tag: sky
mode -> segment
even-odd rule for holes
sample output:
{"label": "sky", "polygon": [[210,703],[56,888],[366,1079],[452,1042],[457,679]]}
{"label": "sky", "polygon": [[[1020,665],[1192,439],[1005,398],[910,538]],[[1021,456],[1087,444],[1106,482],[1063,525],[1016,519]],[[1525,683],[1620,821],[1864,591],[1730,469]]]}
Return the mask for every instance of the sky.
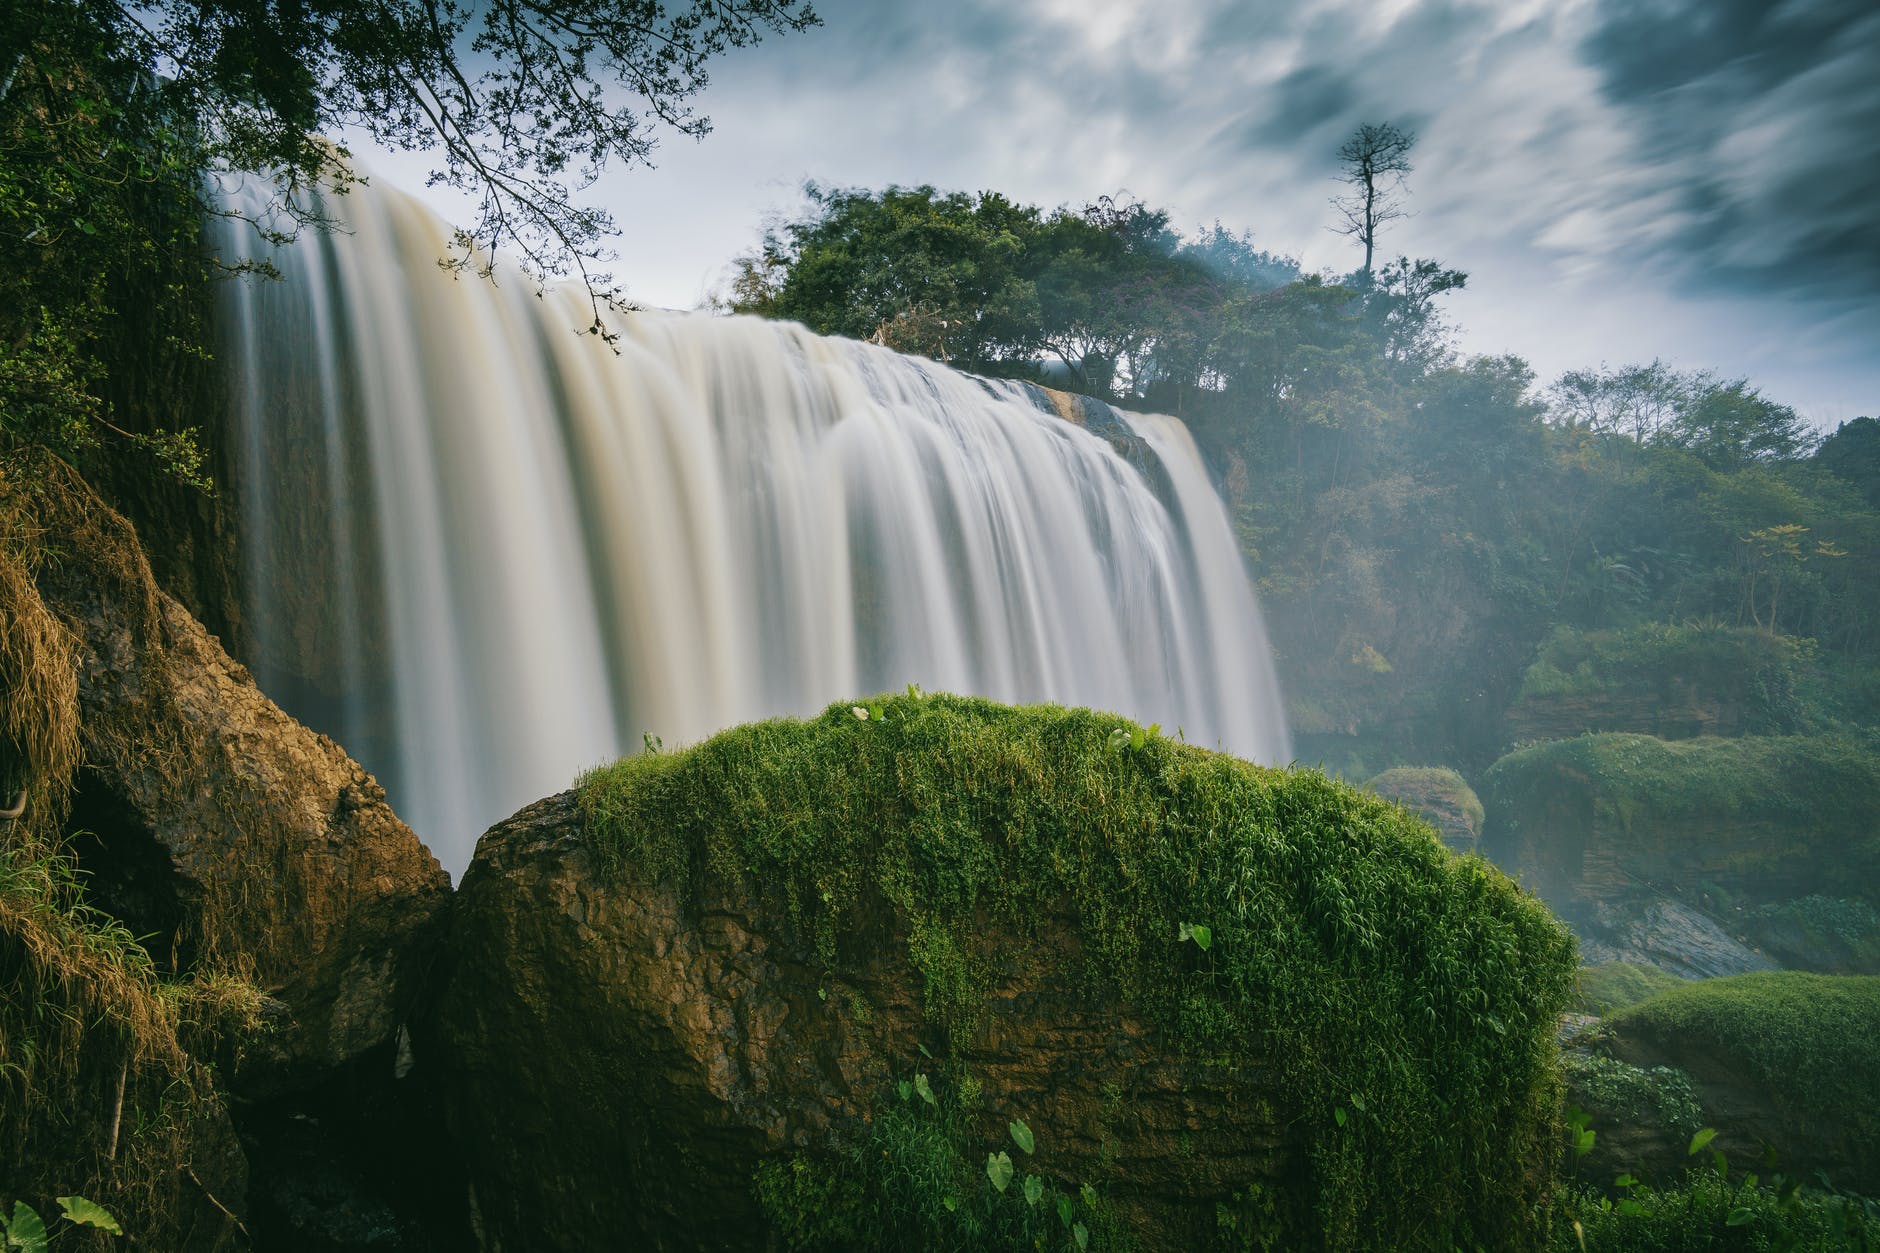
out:
{"label": "sky", "polygon": [[[766,219],[799,208],[804,180],[851,187],[932,184],[945,190],[994,190],[1047,208],[1126,190],[1190,230],[1215,222],[1253,230],[1256,245],[1332,274],[1356,267],[1358,249],[1332,230],[1338,147],[1360,123],[1388,121],[1417,133],[1404,219],[1383,234],[1381,254],[1436,258],[1471,277],[1447,308],[1464,352],[1521,354],[1545,381],[1570,368],[1653,359],[1748,379],[1822,426],[1880,410],[1880,5],[1871,0],[1298,0],[815,0],[823,26],[726,55],[696,103],[715,127],[702,141],[669,137],[648,168],[611,171],[590,193],[622,226],[613,273],[641,303],[690,309],[723,281],[730,259],[755,245]],[[408,158],[365,155],[379,176],[417,191],[424,169]]]}

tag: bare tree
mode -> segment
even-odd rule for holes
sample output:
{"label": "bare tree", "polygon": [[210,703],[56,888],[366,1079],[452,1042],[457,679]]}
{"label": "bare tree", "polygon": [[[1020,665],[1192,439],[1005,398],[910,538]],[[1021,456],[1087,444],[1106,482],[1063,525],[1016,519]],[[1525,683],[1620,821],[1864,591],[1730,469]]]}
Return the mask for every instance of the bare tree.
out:
{"label": "bare tree", "polygon": [[1365,255],[1361,273],[1366,284],[1371,280],[1377,235],[1383,224],[1408,216],[1399,199],[1404,192],[1403,177],[1413,169],[1407,155],[1417,139],[1414,133],[1389,123],[1365,123],[1340,147],[1341,179],[1353,189],[1349,194],[1333,197],[1331,202],[1344,221],[1332,230],[1355,237],[1364,245]]}

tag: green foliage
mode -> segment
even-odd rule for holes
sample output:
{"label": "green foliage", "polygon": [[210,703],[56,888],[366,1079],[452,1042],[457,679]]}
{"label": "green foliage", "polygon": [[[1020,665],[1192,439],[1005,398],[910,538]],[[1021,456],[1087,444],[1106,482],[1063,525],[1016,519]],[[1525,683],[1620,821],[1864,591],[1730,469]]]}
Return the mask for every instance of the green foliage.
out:
{"label": "green foliage", "polygon": [[251,266],[213,261],[200,235],[204,216],[229,213],[215,193],[234,171],[269,193],[253,224],[264,236],[327,223],[316,188],[344,192],[352,181],[345,151],[322,137],[357,128],[390,147],[436,152],[435,179],[476,196],[478,218],[459,234],[453,265],[487,267],[498,246],[519,248],[525,268],[539,275],[573,266],[592,286],[597,333],[607,276],[591,271],[611,219],[575,202],[567,175],[579,167],[583,186],[608,162],[645,162],[661,125],[696,137],[710,125],[684,103],[704,85],[706,63],[720,52],[816,22],[805,0],[711,0],[673,5],[421,1],[262,6],[238,0],[166,0],[134,7],[88,0],[19,0],[0,9],[0,338],[0,461],[23,465],[22,454],[45,449],[93,476],[117,468],[137,487],[158,474],[206,490],[206,454],[192,425],[172,418],[202,406],[197,375],[208,354],[203,312],[211,277]]}
{"label": "green foliage", "polygon": [[1699,1130],[1704,1116],[1689,1074],[1672,1067],[1641,1068],[1610,1057],[1574,1052],[1562,1056],[1562,1065],[1570,1093],[1593,1111],[1593,1124],[1663,1128],[1675,1139],[1684,1140]]}
{"label": "green foliage", "polygon": [[1514,717],[1545,720],[1552,709],[1586,709],[1597,724],[1566,726],[1558,712],[1552,715],[1564,734],[1608,730],[1653,731],[1658,727],[1626,725],[1626,710],[1642,703],[1660,708],[1694,699],[1743,708],[1741,724],[1727,729],[1748,734],[1784,734],[1816,729],[1798,691],[1803,676],[1812,664],[1814,649],[1806,642],[1757,628],[1651,622],[1624,629],[1588,632],[1560,626],[1549,636],[1521,681]]}
{"label": "green foliage", "polygon": [[1219,226],[1186,241],[1170,227],[1167,213],[1106,196],[1078,210],[1042,211],[991,192],[942,194],[929,186],[868,191],[811,186],[809,215],[770,230],[757,250],[739,259],[729,302],[739,311],[800,321],[821,333],[868,339],[989,373],[1032,375],[1041,356],[1056,358],[1073,388],[1101,396],[1194,386],[1227,366],[1226,339],[1247,299],[1298,277],[1296,265],[1253,249],[1250,239]]}
{"label": "green foliage", "polygon": [[0,97],[0,248],[8,262],[0,271],[0,460],[18,470],[28,449],[45,449],[78,466],[92,468],[106,452],[129,453],[153,471],[206,487],[202,454],[192,428],[138,427],[124,412],[133,380],[183,369],[203,356],[202,291],[211,270],[199,242],[198,182],[210,158],[204,137],[190,126],[125,38],[126,18],[113,7],[26,0],[0,14],[0,47],[7,48],[7,90]]}
{"label": "green foliage", "polygon": [[[884,1102],[850,1144],[764,1162],[755,1175],[754,1190],[774,1233],[788,1250],[892,1250],[921,1251],[1121,1249],[1129,1246],[1093,1187],[1052,1180],[1016,1164],[1009,1151],[976,1143],[977,1085],[964,1076],[938,1099],[911,1100],[911,1084],[900,1083],[898,1100]],[[1028,1159],[1038,1148],[1025,1122],[1010,1124],[1013,1138]]]}
{"label": "green foliage", "polygon": [[1702,1041],[1707,1052],[1741,1066],[1775,1105],[1849,1129],[1855,1143],[1870,1146],[1880,1142],[1880,976],[1838,977],[1792,972],[1764,972],[1694,982],[1669,990],[1606,1019],[1616,1033],[1663,1040]]}
{"label": "green foliage", "polygon": [[[935,696],[882,698],[882,716],[858,721],[845,701],[813,721],[775,720],[735,729],[685,752],[635,757],[585,775],[578,786],[586,828],[604,872],[648,875],[694,895],[707,880],[776,900],[820,959],[839,970],[865,919],[887,907],[907,922],[909,963],[923,977],[928,1015],[956,1039],[977,1022],[997,970],[1016,955],[989,942],[987,924],[1022,943],[1047,914],[1082,937],[1083,961],[1062,979],[1138,1008],[1188,1055],[1227,1066],[1279,1066],[1300,1112],[1306,1170],[1283,1204],[1305,1240],[1363,1245],[1415,1231],[1432,1248],[1458,1240],[1521,1244],[1532,1202],[1531,1181],[1552,1150],[1554,1019],[1568,998],[1574,945],[1543,908],[1482,862],[1453,858],[1404,812],[1313,771],[1276,772],[1158,737],[1125,754],[1107,746],[1117,720],[1096,713]],[[1202,919],[1211,931],[1206,954],[1179,942],[1180,924]],[[1373,1111],[1337,1128],[1330,1113],[1362,1092]]]}
{"label": "green foliage", "polygon": [[[25,1253],[45,1253],[55,1240],[39,1213],[23,1201],[14,1201],[11,1217],[0,1207],[0,1235],[5,1237],[5,1249],[18,1249]],[[62,1196],[57,1198],[63,1220],[71,1226],[89,1228],[105,1234],[119,1236],[124,1234],[118,1222],[108,1210],[82,1196]]]}
{"label": "green foliage", "polygon": [[1620,961],[1611,961],[1581,968],[1577,976],[1574,1009],[1580,1012],[1602,1016],[1638,1003],[1656,994],[1682,985],[1685,980],[1652,966]]}
{"label": "green foliage", "polygon": [[1814,457],[1816,463],[1831,474],[1851,485],[1872,509],[1880,510],[1880,418],[1859,417],[1840,424],[1817,448]]}
{"label": "green foliage", "polygon": [[1880,911],[1867,901],[1816,894],[1797,899],[1768,903],[1747,912],[1737,925],[1757,946],[1779,958],[1785,966],[1827,973],[1880,974]]}
{"label": "green foliage", "polygon": [[1655,866],[1671,857],[1748,895],[1767,895],[1771,884],[1815,884],[1880,894],[1880,834],[1870,817],[1880,806],[1880,759],[1858,740],[1838,736],[1693,739],[1673,742],[1635,734],[1599,734],[1536,745],[1505,756],[1483,776],[1483,793],[1491,818],[1491,852],[1532,824],[1538,838],[1560,844],[1570,840],[1564,828],[1546,826],[1555,805],[1576,806],[1610,837],[1630,837]]}
{"label": "green foliage", "polygon": [[1766,1253],[1777,1249],[1792,1253],[1852,1253],[1880,1246],[1880,1219],[1859,1201],[1832,1195],[1801,1193],[1748,1178],[1733,1183],[1711,1170],[1697,1170],[1681,1185],[1658,1188],[1634,1183],[1618,1202],[1592,1189],[1564,1196],[1557,1206],[1553,1247],[1559,1253]]}

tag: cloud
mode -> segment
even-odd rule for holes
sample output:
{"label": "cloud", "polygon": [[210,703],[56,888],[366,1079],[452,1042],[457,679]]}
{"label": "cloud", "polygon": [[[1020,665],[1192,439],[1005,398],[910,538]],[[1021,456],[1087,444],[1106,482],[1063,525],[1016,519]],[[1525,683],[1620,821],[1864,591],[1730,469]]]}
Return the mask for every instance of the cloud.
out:
{"label": "cloud", "polygon": [[600,190],[627,228],[620,271],[643,298],[683,305],[757,233],[765,208],[788,203],[803,177],[874,188],[893,182],[1003,192],[1050,208],[1125,188],[1194,227],[1217,218],[1314,267],[1345,270],[1358,260],[1350,241],[1329,232],[1339,144],[1361,121],[1392,121],[1418,130],[1407,218],[1385,235],[1386,252],[1438,257],[1475,274],[1457,315],[1475,348],[1528,353],[1545,372],[1599,357],[1689,351],[1693,364],[1717,364],[1763,343],[1775,367],[1801,344],[1836,378],[1834,398],[1880,391],[1867,325],[1880,302],[1880,232],[1869,228],[1880,187],[1880,14],[1863,0],[1363,0],[951,0],[818,0],[825,27],[726,56],[701,104],[718,125],[702,146],[673,141],[660,150],[661,170],[608,178]]}
{"label": "cloud", "polygon": [[1680,229],[1660,243],[1661,259],[1681,267],[1684,279],[1702,287],[1799,294],[1827,305],[1880,305],[1880,234],[1871,229],[1880,187],[1880,17],[1870,3],[1822,0],[1771,5],[1761,0],[1660,0],[1644,5],[1606,0],[1582,51],[1601,76],[1603,96],[1620,112],[1640,159],[1655,171]]}

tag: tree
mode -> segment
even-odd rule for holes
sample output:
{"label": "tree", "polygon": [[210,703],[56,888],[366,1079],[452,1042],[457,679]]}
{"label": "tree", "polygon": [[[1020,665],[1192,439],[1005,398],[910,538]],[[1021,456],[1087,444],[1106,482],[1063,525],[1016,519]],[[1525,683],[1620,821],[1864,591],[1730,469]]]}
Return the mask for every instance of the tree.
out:
{"label": "tree", "polygon": [[1710,382],[1703,374],[1682,374],[1656,358],[1648,365],[1567,371],[1549,390],[1549,410],[1557,422],[1566,427],[1596,434],[1622,434],[1641,445],[1659,436]]}
{"label": "tree", "polygon": [[1822,443],[1815,453],[1816,462],[1830,473],[1854,486],[1874,508],[1880,509],[1880,419],[1864,416],[1841,423]]}
{"label": "tree", "polygon": [[811,186],[805,189],[813,208],[809,216],[770,228],[756,251],[735,260],[731,306],[738,311],[799,321],[820,333],[867,339],[982,371],[997,371],[1005,361],[1027,361],[1037,346],[1037,293],[1025,257],[1042,224],[1038,211],[993,192],[942,194],[929,186],[887,189],[879,193]]}
{"label": "tree", "polygon": [[1365,286],[1370,282],[1378,233],[1385,223],[1408,216],[1399,198],[1404,192],[1403,177],[1414,168],[1407,157],[1416,140],[1415,134],[1389,123],[1362,124],[1337,152],[1342,169],[1340,179],[1352,188],[1351,193],[1330,200],[1344,222],[1333,230],[1357,238],[1366,252],[1360,273]]}
{"label": "tree", "polygon": [[323,192],[344,191],[353,179],[347,152],[321,136],[357,127],[389,146],[438,154],[433,180],[474,193],[480,210],[459,235],[451,263],[487,270],[500,247],[514,250],[535,277],[572,270],[588,284],[598,334],[609,278],[596,270],[612,220],[575,197],[608,164],[648,163],[662,130],[700,137],[710,122],[689,107],[715,55],[817,21],[804,0],[281,0],[11,0],[0,8],[0,362],[0,456],[36,446],[83,463],[106,437],[138,441],[181,477],[199,479],[200,455],[183,431],[137,431],[112,400],[124,360],[145,353],[138,370],[207,356],[198,307],[212,269],[197,236],[203,214],[229,212],[210,192],[219,173],[253,172],[275,201],[256,221],[324,225]]}
{"label": "tree", "polygon": [[1789,460],[1811,453],[1816,437],[1793,408],[1768,399],[1743,378],[1725,382],[1703,381],[1679,408],[1672,422],[1658,436],[1664,442],[1691,452],[1713,470],[1734,471],[1761,462]]}

